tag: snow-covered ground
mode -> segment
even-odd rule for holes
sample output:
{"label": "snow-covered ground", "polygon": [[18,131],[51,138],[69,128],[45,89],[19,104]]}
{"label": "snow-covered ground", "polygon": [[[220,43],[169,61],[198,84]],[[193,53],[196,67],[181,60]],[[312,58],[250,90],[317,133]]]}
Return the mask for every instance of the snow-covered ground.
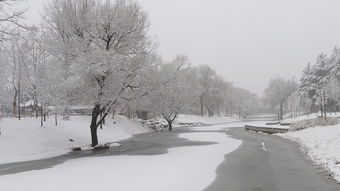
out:
{"label": "snow-covered ground", "polygon": [[[287,123],[292,123],[308,119],[312,119],[316,118],[322,114],[319,113],[314,113],[307,115],[303,115],[293,118],[287,118],[283,120],[282,121],[282,122]],[[340,113],[334,114],[336,113],[327,113],[327,116],[330,117],[340,117]]]}
{"label": "snow-covered ground", "polygon": [[[233,139],[224,133],[210,132],[195,132],[191,133],[183,133],[178,136],[195,141],[204,141],[215,142],[215,144],[201,146],[179,147],[169,149],[168,153],[160,155],[136,156],[117,156],[95,157],[84,158],[72,160],[49,169],[2,176],[0,178],[1,189],[15,191],[28,190],[43,191],[47,190],[52,191],[72,191],[77,190],[86,191],[99,190],[103,191],[108,190],[131,191],[139,190],[158,191],[172,191],[176,190],[195,191],[203,190],[215,179],[216,173],[216,169],[220,163],[224,161],[224,155],[238,148],[242,141]],[[224,126],[219,126],[220,129]]]}
{"label": "snow-covered ground", "polygon": [[[4,163],[31,160],[45,158],[64,154],[72,150],[71,148],[76,147],[89,148],[90,140],[90,116],[74,116],[68,121],[59,120],[58,126],[54,125],[54,117],[49,117],[43,127],[40,127],[40,119],[30,118],[24,118],[20,120],[12,118],[5,118],[0,121],[1,132],[0,139],[0,163]],[[151,131],[148,128],[144,127],[137,121],[129,120],[125,117],[121,116],[116,116],[115,119],[107,118],[106,123],[103,127],[103,129],[98,129],[98,134],[99,142],[102,143],[113,142],[128,138],[135,134]],[[74,141],[70,141],[71,138]]]}
{"label": "snow-covered ground", "polygon": [[310,158],[317,164],[322,166],[331,173],[335,180],[340,181],[340,124],[334,126],[319,127],[309,128],[303,130],[285,133],[280,135],[281,136],[294,140],[300,143],[303,149]]}
{"label": "snow-covered ground", "polygon": [[291,117],[283,119],[282,122],[293,123],[299,121],[308,119],[312,119],[317,118],[318,114],[317,113],[313,113],[309,115],[301,115],[297,117],[293,118]]}

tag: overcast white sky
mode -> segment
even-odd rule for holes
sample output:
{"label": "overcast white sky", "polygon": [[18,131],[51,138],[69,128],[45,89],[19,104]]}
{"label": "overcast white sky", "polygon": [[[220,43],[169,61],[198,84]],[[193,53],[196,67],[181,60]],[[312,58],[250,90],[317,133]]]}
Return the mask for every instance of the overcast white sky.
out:
{"label": "overcast white sky", "polygon": [[[158,52],[166,59],[171,59],[177,54],[187,54],[194,65],[208,64],[228,80],[233,82],[238,86],[249,90],[260,95],[268,83],[269,79],[278,75],[287,78],[295,77],[299,80],[302,69],[309,62],[314,62],[317,55],[322,52],[329,53],[336,45],[340,45],[340,0],[138,0],[149,15],[151,24],[150,34],[158,39],[159,47]],[[33,12],[41,11],[44,0],[27,0],[31,7],[32,13],[28,13],[28,19],[36,23],[39,19],[39,14]]]}

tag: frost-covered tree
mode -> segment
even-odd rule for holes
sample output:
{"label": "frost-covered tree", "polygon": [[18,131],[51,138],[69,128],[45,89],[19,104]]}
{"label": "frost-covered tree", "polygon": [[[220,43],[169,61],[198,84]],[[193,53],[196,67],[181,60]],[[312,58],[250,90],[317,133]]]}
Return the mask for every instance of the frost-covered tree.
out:
{"label": "frost-covered tree", "polygon": [[6,87],[9,77],[9,68],[7,63],[8,59],[7,61],[8,58],[4,50],[5,49],[0,49],[0,104],[2,104],[6,103],[6,96],[5,92],[7,87]]}
{"label": "frost-covered tree", "polygon": [[236,89],[233,85],[232,83],[226,83],[226,86],[224,90],[224,102],[225,112],[227,116],[232,117],[236,111],[236,102],[238,94]]}
{"label": "frost-covered tree", "polygon": [[289,96],[293,93],[298,89],[298,84],[294,79],[286,80],[280,77],[277,77],[270,80],[269,84],[265,90],[265,95],[266,99],[274,109],[274,107],[278,106],[279,110],[279,115],[278,117],[280,121],[283,117],[283,108]]}
{"label": "frost-covered tree", "polygon": [[335,79],[340,80],[340,49],[336,47],[333,50],[333,51],[328,60],[329,64],[329,71],[330,69],[329,75],[329,79],[333,78],[337,78]]}
{"label": "frost-covered tree", "polygon": [[298,91],[302,94],[303,94],[311,98],[313,98],[316,93],[315,90],[310,88],[312,83],[312,77],[313,73],[312,72],[311,63],[308,63],[306,67],[304,69],[302,73],[302,76],[300,80],[300,86]]}
{"label": "frost-covered tree", "polygon": [[221,106],[222,108],[223,98],[223,94],[225,83],[222,77],[216,74],[216,73],[213,69],[206,65],[200,65],[202,66],[198,66],[196,75],[197,75],[196,79],[198,80],[199,85],[198,87],[200,111],[201,116],[203,116],[206,112],[210,116],[214,114],[215,113],[219,113]]}
{"label": "frost-covered tree", "polygon": [[[55,120],[55,124],[58,125],[58,120],[57,118],[58,114],[62,114],[64,108],[65,110],[65,105],[67,105],[68,101],[66,97],[67,93],[64,88],[65,83],[60,83],[60,79],[64,72],[60,66],[52,61],[54,60],[50,60],[48,65],[44,65],[40,68],[39,69],[39,80],[40,78],[39,84],[37,90],[38,93],[37,96],[41,104],[41,112],[43,115],[44,111],[44,107],[43,109],[44,104],[47,104],[54,107]],[[43,121],[41,121],[41,125],[43,125]]]}
{"label": "frost-covered tree", "polygon": [[24,42],[22,38],[15,38],[6,42],[5,46],[3,46],[3,54],[6,64],[8,77],[5,83],[6,84],[11,87],[10,93],[12,98],[12,105],[13,117],[18,113],[19,118],[20,120],[20,109],[19,104],[23,103],[22,97],[27,97],[29,92],[28,89],[28,83],[27,77],[24,73],[24,69],[26,62],[26,54],[27,48],[25,48]]}
{"label": "frost-covered tree", "polygon": [[339,106],[340,92],[340,83],[336,77],[332,77],[328,82],[325,87],[325,92],[327,96],[328,99],[327,104],[328,108],[332,110],[330,111],[336,112]]}
{"label": "frost-covered tree", "polygon": [[246,117],[253,113],[254,113],[256,109],[258,106],[258,99],[257,95],[250,92],[249,91],[242,88],[235,88],[234,86],[233,91],[234,96],[232,101],[234,106],[235,106],[235,111],[238,115],[239,117],[248,118]]}
{"label": "frost-covered tree", "polygon": [[299,112],[300,104],[301,106],[300,102],[300,98],[299,95],[297,91],[296,91],[290,95],[287,100],[287,104],[288,108],[289,109],[291,113],[291,117],[297,117]]}
{"label": "frost-covered tree", "polygon": [[169,131],[172,131],[173,123],[179,113],[183,111],[186,107],[190,105],[192,100],[194,96],[192,91],[192,87],[188,82],[191,80],[188,74],[189,69],[188,67],[190,62],[186,56],[177,56],[172,62],[160,65],[159,68],[156,79],[158,82],[157,88],[148,95],[149,104],[152,109],[152,111],[160,115],[167,121],[168,125]]}
{"label": "frost-covered tree", "polygon": [[25,12],[25,9],[17,9],[18,6],[20,2],[20,0],[0,0],[0,42],[7,39],[12,38],[13,35],[19,35],[22,28],[28,29],[29,28],[22,23],[23,16]]}
{"label": "frost-covered tree", "polygon": [[211,94],[211,89],[213,86],[214,76],[215,78],[216,74],[215,71],[208,66],[207,65],[203,65],[198,67],[198,71],[197,73],[198,77],[197,78],[199,82],[200,88],[199,102],[200,106],[200,113],[202,117],[204,114],[204,110],[207,105],[209,105],[208,101]]}
{"label": "frost-covered tree", "polygon": [[148,56],[150,49],[150,41],[147,34],[149,24],[146,13],[142,10],[138,3],[131,1],[120,0],[112,1],[104,1],[86,0],[82,1],[72,0],[53,0],[46,12],[46,27],[50,34],[58,34],[57,43],[59,47],[52,47],[51,50],[59,50],[57,57],[60,57],[69,74],[65,80],[71,85],[71,95],[74,100],[84,104],[93,105],[91,125],[90,126],[91,132],[92,146],[98,145],[97,130],[98,126],[103,122],[105,118],[120,100],[131,96],[131,92],[136,89],[139,89],[144,80],[143,73],[150,64]]}
{"label": "frost-covered tree", "polygon": [[330,58],[323,53],[318,56],[314,65],[309,64],[304,70],[302,74],[301,83],[299,89],[299,94],[306,96],[312,100],[311,111],[315,111],[317,104],[319,104],[321,109],[322,104],[318,103],[318,102],[323,96],[326,86],[331,78],[336,74],[337,68],[336,70],[337,64],[337,58],[336,49]]}
{"label": "frost-covered tree", "polygon": [[25,42],[25,48],[27,49],[25,59],[25,64],[24,66],[25,74],[27,78],[30,90],[30,96],[33,101],[33,107],[36,117],[38,117],[38,113],[39,91],[39,87],[41,84],[43,80],[41,76],[42,76],[42,69],[44,66],[46,61],[47,53],[42,44],[42,40],[40,36],[40,32],[36,27],[35,30],[31,31],[26,35]]}
{"label": "frost-covered tree", "polygon": [[213,83],[210,89],[210,93],[207,95],[206,100],[206,107],[208,111],[209,116],[216,114],[220,115],[221,109],[223,106],[223,98],[225,89],[225,83],[224,79],[220,76],[216,75],[214,79],[213,78]]}
{"label": "frost-covered tree", "polygon": [[322,53],[317,58],[317,59],[316,63],[312,69],[314,79],[313,83],[314,82],[317,89],[319,91],[325,87],[331,77],[331,66],[328,58],[327,55],[326,55]]}

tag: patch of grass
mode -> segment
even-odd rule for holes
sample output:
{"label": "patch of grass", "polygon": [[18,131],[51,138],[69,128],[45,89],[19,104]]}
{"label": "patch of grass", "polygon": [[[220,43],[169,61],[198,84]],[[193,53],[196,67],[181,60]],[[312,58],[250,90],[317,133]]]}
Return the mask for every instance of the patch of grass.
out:
{"label": "patch of grass", "polygon": [[300,121],[295,123],[290,126],[290,131],[295,131],[304,129],[317,126],[333,126],[339,123],[338,119],[337,118],[329,117],[325,120],[326,119],[319,117],[321,118],[309,119]]}

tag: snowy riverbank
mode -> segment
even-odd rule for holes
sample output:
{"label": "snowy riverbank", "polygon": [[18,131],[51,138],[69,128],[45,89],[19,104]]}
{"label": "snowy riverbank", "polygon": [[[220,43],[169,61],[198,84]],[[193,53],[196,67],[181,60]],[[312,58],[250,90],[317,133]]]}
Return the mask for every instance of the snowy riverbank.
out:
{"label": "snowy riverbank", "polygon": [[[90,116],[74,116],[68,121],[64,121],[60,120],[58,126],[55,126],[54,121],[54,117],[49,117],[43,127],[40,127],[40,119],[32,118],[24,118],[20,120],[11,118],[5,118],[0,121],[0,125],[2,134],[0,136],[0,163],[5,163],[32,160],[51,157],[67,153],[75,147],[90,148],[90,131],[89,127],[90,121]],[[103,127],[103,129],[98,129],[98,136],[100,144],[117,141],[128,138],[136,134],[148,132],[151,130],[145,127],[144,127],[137,121],[130,120],[122,116],[116,116],[115,119],[107,118],[106,123]]]}
{"label": "snowy riverbank", "polygon": [[340,124],[334,126],[316,127],[308,128],[303,130],[291,132],[284,134],[280,134],[280,136],[296,141],[301,144],[303,151],[317,164],[321,166],[325,169],[330,172],[333,177],[336,181],[340,182],[340,138],[339,140],[340,134]]}

